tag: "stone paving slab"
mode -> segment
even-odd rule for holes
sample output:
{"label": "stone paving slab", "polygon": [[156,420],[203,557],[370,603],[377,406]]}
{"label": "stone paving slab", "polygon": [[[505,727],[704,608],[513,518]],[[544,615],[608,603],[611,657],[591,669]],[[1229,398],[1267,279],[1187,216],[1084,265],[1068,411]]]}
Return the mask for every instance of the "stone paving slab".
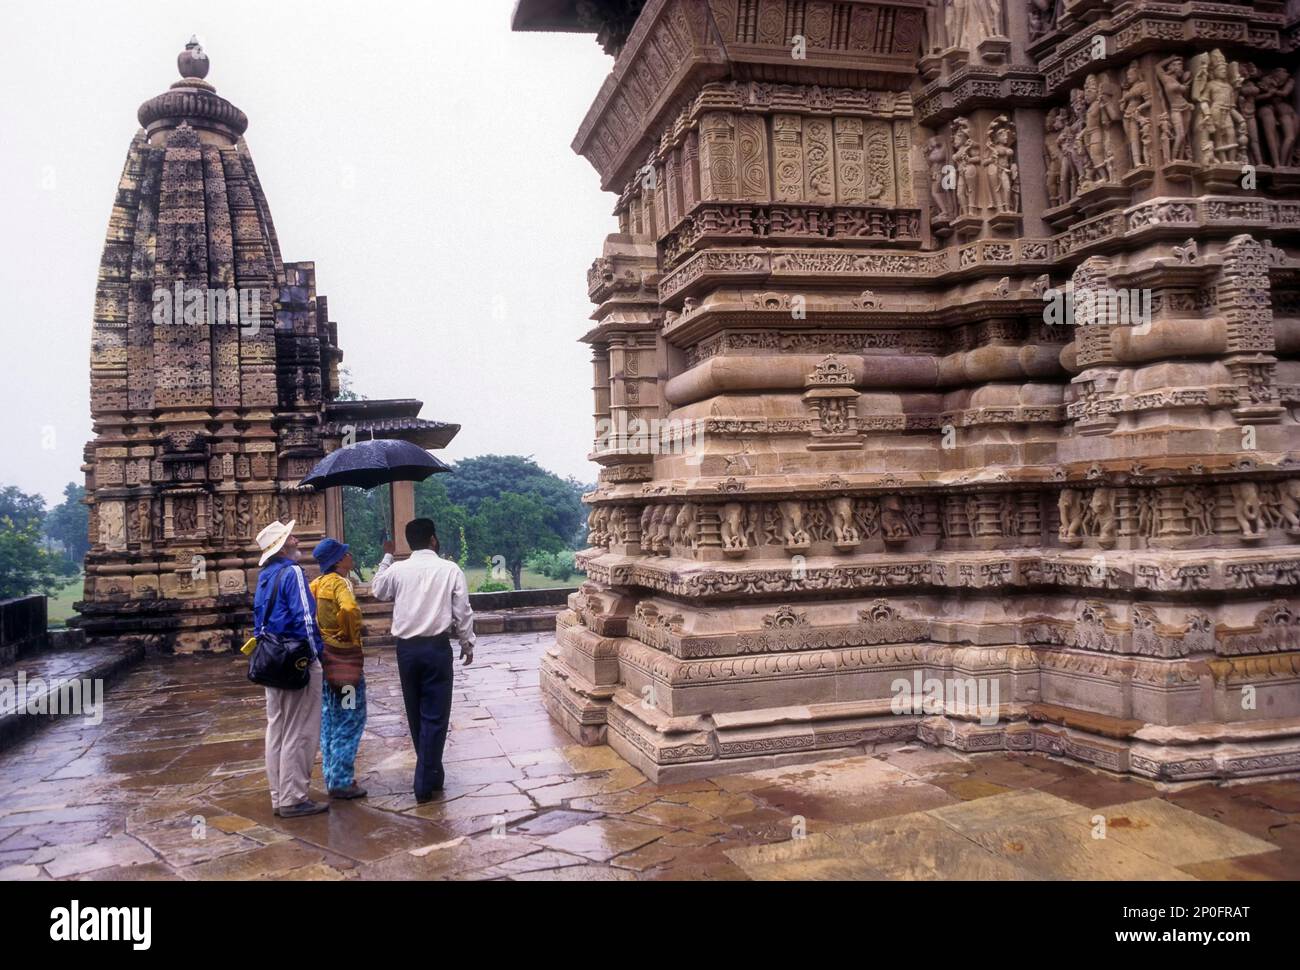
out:
{"label": "stone paving slab", "polygon": [[1016,754],[969,755],[912,744],[884,747],[873,754],[654,786],[610,749],[580,747],[545,716],[537,686],[537,666],[552,638],[549,632],[482,636],[473,667],[456,666],[446,792],[435,802],[417,806],[410,789],[414,761],[391,650],[368,651],[369,723],[359,751],[358,775],[370,798],[335,805],[329,815],[285,821],[272,815],[261,759],[265,697],[246,680],[244,659],[231,656],[149,658],[108,691],[102,724],[63,718],[0,754],[0,879],[261,879],[314,880],[430,879],[600,881],[687,879],[1294,879],[1300,876],[1300,782],[1289,780],[1168,790],[1039,757]]}

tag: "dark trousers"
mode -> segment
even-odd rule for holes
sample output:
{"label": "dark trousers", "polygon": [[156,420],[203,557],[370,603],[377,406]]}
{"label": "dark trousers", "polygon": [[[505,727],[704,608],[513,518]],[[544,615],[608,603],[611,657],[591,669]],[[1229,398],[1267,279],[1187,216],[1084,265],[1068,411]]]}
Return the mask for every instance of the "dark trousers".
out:
{"label": "dark trousers", "polygon": [[427,799],[444,785],[443,752],[448,730],[453,688],[453,655],[449,637],[446,633],[436,636],[397,640],[397,662],[408,722],[417,757],[414,785],[415,796],[419,799]]}

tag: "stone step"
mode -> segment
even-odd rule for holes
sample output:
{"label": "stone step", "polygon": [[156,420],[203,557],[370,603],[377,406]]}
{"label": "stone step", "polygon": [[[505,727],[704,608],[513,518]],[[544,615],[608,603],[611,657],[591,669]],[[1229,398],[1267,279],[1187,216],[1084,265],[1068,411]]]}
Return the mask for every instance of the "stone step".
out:
{"label": "stone step", "polygon": [[85,716],[84,703],[107,702],[104,693],[96,693],[91,685],[100,680],[104,688],[144,658],[144,647],[137,645],[111,644],[46,650],[0,667],[0,751],[63,716]]}

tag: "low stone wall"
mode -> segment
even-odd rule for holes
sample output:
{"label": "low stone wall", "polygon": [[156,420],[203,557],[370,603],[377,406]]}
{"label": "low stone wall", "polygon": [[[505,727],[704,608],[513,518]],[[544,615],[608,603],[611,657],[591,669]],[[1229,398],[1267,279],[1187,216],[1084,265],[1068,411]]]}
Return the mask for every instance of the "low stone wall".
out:
{"label": "low stone wall", "polygon": [[552,606],[561,607],[566,605],[570,594],[575,593],[578,587],[555,587],[557,588],[517,590],[502,592],[480,593],[471,593],[469,599],[475,613],[498,612],[509,610]]}
{"label": "low stone wall", "polygon": [[47,641],[47,598],[42,594],[15,599],[0,601],[0,663],[11,663],[18,657],[44,648]]}

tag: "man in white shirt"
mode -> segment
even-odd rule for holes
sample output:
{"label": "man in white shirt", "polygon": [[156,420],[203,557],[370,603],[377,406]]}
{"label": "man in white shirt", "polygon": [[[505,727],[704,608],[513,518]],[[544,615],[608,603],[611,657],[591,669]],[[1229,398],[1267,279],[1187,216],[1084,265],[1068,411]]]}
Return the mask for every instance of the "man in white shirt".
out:
{"label": "man in white shirt", "polygon": [[392,632],[397,641],[397,660],[408,723],[417,755],[414,790],[417,803],[429,802],[444,786],[442,758],[452,701],[453,663],[450,640],[453,632],[460,644],[463,663],[472,663],[475,638],[465,575],[456,563],[438,557],[436,528],[432,519],[420,518],[407,523],[405,535],[412,552],[409,559],[394,564],[392,541],[384,543],[384,556],[371,582],[371,593],[379,600],[394,601]]}

